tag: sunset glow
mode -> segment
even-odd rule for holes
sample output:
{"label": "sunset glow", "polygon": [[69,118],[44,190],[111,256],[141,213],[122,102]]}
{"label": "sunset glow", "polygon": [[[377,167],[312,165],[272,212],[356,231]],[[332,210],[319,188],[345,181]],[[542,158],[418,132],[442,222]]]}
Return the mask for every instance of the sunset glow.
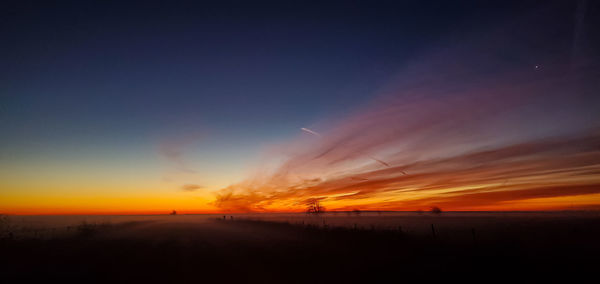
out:
{"label": "sunset glow", "polygon": [[[17,23],[34,21],[30,27],[15,23],[15,30],[5,37],[3,77],[0,154],[0,214],[166,214],[173,210],[183,213],[256,212],[304,212],[308,203],[317,199],[328,211],[426,211],[435,205],[446,211],[600,210],[600,116],[598,51],[590,23],[578,23],[558,9],[526,9],[507,18],[481,25],[463,24],[481,13],[497,16],[492,10],[433,14],[423,11],[413,20],[379,11],[363,19],[359,9],[353,17],[341,13],[319,14],[306,25],[276,13],[250,20],[232,15],[224,20],[208,17],[161,15],[147,10],[148,26],[138,27],[124,15],[115,15],[115,22],[95,12],[78,20],[79,29],[71,29],[72,23],[41,8],[24,13]],[[422,29],[414,29],[412,21],[421,21]]]}

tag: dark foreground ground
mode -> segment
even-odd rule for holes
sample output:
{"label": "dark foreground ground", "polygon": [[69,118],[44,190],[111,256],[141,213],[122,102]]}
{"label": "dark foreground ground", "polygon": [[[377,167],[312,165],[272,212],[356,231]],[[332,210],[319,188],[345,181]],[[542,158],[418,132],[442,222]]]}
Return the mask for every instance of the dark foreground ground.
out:
{"label": "dark foreground ground", "polygon": [[484,231],[473,229],[454,234],[449,230],[434,227],[432,232],[416,234],[401,228],[380,230],[361,227],[355,229],[279,222],[236,219],[228,220],[211,219],[201,223],[181,222],[137,221],[112,224],[82,224],[72,228],[72,233],[45,238],[5,236],[0,241],[0,283],[26,283],[29,279],[46,283],[76,282],[129,283],[145,282],[162,283],[344,283],[353,282],[376,283],[432,282],[457,280],[463,282],[493,282],[504,281],[534,283],[544,282],[597,283],[600,269],[600,218],[571,218],[547,219],[531,222],[505,222],[496,228],[491,224]]}

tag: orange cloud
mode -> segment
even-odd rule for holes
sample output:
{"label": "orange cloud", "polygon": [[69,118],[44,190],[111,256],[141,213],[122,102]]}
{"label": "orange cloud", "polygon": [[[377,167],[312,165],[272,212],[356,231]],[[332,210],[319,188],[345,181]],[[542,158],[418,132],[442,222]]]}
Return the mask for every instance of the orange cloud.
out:
{"label": "orange cloud", "polygon": [[[600,134],[597,123],[589,121],[590,108],[581,105],[571,94],[587,86],[585,82],[574,80],[577,70],[567,75],[555,70],[567,70],[559,63],[544,74],[510,65],[504,60],[497,61],[496,69],[504,71],[487,70],[488,74],[481,75],[481,66],[466,66],[460,59],[467,54],[471,57],[486,56],[479,52],[461,51],[453,55],[448,52],[407,68],[398,83],[377,101],[347,117],[320,129],[318,137],[305,135],[273,148],[257,174],[217,192],[214,205],[226,210],[243,211],[303,211],[305,201],[317,198],[329,209],[378,208],[393,210],[413,210],[438,205],[446,210],[505,209],[529,199],[548,199],[572,196],[584,196],[600,193]],[[583,200],[577,204],[590,208]],[[475,57],[463,62],[477,62]],[[486,62],[496,63],[487,57]]]}
{"label": "orange cloud", "polygon": [[[262,211],[286,209],[301,210],[307,199],[318,198],[325,203],[341,204],[337,209],[348,209],[343,202],[364,200],[363,204],[370,208],[377,207],[392,210],[411,210],[417,208],[426,208],[433,204],[453,209],[502,204],[507,202],[538,198],[549,198],[565,196],[596,194],[600,193],[600,134],[591,134],[579,137],[545,139],[537,141],[507,146],[491,150],[486,150],[439,159],[432,159],[381,169],[365,168],[360,172],[351,175],[360,175],[363,179],[355,179],[349,174],[342,174],[321,180],[301,180],[287,184],[267,182],[263,184],[244,183],[227,188],[218,194],[216,205],[222,208],[240,211]],[[400,199],[396,201],[385,201],[391,199]]]}

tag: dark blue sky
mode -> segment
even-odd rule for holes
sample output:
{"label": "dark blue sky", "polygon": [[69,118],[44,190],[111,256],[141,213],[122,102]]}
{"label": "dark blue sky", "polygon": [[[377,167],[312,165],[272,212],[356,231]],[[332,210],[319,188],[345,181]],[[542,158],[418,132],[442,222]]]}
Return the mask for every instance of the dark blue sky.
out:
{"label": "dark blue sky", "polygon": [[380,3],[347,1],[323,3],[319,1],[290,4],[285,1],[241,3],[234,1],[155,3],[151,1],[97,1],[17,1],[5,11],[2,22],[2,85],[4,128],[12,138],[46,135],[69,140],[81,135],[126,137],[145,135],[150,131],[166,131],[174,127],[209,128],[270,136],[292,131],[330,114],[344,111],[366,102],[387,82],[406,60],[459,36],[532,9],[533,4],[479,4],[475,1],[456,4],[449,1],[389,1]]}

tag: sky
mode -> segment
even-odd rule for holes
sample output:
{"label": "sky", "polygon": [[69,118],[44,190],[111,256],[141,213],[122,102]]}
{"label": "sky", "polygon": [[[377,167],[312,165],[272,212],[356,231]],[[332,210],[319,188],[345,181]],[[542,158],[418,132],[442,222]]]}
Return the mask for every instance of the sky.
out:
{"label": "sky", "polygon": [[600,209],[600,86],[598,2],[586,1],[236,1],[8,1],[0,3],[0,64],[0,212],[12,214],[130,214],[165,213],[174,210],[185,213],[303,211],[308,203],[318,200],[329,210],[426,210],[435,205],[447,210],[577,210]]}

